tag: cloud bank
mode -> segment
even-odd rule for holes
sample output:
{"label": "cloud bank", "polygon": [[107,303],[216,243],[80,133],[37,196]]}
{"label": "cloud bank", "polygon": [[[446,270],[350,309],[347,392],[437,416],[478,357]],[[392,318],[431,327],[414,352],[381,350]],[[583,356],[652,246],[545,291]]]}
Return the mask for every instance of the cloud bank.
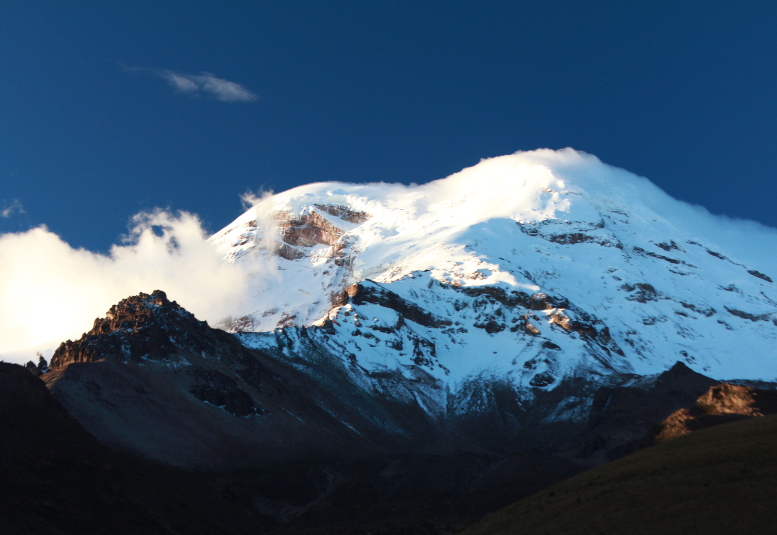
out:
{"label": "cloud bank", "polygon": [[238,311],[252,273],[262,272],[262,267],[254,263],[229,264],[223,261],[223,252],[210,243],[198,218],[188,213],[171,214],[163,211],[135,215],[129,234],[122,244],[113,246],[107,255],[73,248],[44,226],[24,232],[0,234],[0,358],[7,361],[25,362],[34,358],[36,349],[47,355],[64,340],[77,338],[90,329],[95,318],[103,316],[110,306],[129,295],[161,289],[201,319],[216,323],[229,313]]}

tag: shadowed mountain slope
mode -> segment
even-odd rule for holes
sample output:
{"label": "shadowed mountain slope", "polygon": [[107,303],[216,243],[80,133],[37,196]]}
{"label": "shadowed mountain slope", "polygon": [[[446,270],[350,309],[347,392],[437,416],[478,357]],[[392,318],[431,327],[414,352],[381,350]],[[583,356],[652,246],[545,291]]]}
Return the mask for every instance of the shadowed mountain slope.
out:
{"label": "shadowed mountain slope", "polygon": [[43,382],[21,366],[0,363],[0,533],[48,535],[98,533],[136,534],[307,533],[365,533],[374,529],[386,533],[403,533],[424,528],[436,534],[439,526],[461,527],[498,505],[503,505],[577,471],[577,467],[550,454],[536,453],[516,454],[506,458],[465,452],[447,454],[387,455],[358,459],[308,461],[252,468],[229,473],[203,473],[172,467],[107,448],[82,428],[50,395]]}
{"label": "shadowed mountain slope", "polygon": [[709,428],[660,444],[591,470],[557,484],[488,516],[465,531],[461,535],[606,534],[692,534],[773,533],[777,522],[777,484],[777,414]]}
{"label": "shadowed mountain slope", "polygon": [[20,366],[0,362],[0,532],[5,534],[48,535],[98,533],[147,534],[177,534],[255,533],[261,519],[235,507],[217,493],[215,478],[173,468],[112,451],[90,435],[54,401],[42,382]]}
{"label": "shadowed mountain slope", "polygon": [[[339,356],[317,344],[319,333],[333,330],[332,323],[266,334],[276,339],[276,350],[245,347],[238,336],[210,327],[167,298],[163,291],[123,299],[78,340],[63,343],[52,358],[52,369],[38,378],[24,369],[25,380],[49,387],[51,404],[75,429],[70,448],[89,447],[121,459],[104,465],[153,466],[125,452],[186,468],[203,470],[211,475],[164,468],[171,483],[144,494],[145,486],[155,486],[155,479],[138,480],[119,507],[128,515],[145,494],[162,493],[159,503],[171,496],[193,503],[213,495],[218,508],[236,508],[237,534],[245,523],[276,533],[440,533],[462,528],[487,513],[609,459],[621,456],[641,443],[646,433],[679,408],[688,407],[715,382],[680,363],[658,375],[614,374],[604,387],[585,377],[565,378],[553,389],[537,388],[530,399],[518,398],[514,389],[497,381],[467,395],[485,402],[459,410],[429,411],[427,401],[437,396],[442,405],[454,406],[461,398],[412,365],[399,374],[389,369],[380,374],[363,370],[357,363],[343,364]],[[85,469],[81,479],[47,481],[64,496],[46,499],[50,510],[71,510],[70,495],[89,496],[80,486],[102,488],[100,498],[113,497],[102,474]],[[410,321],[439,322],[377,286],[361,285],[346,296],[353,302],[379,301],[401,311]],[[50,426],[51,415],[24,416],[23,406],[19,413],[40,433]],[[18,427],[6,431],[9,444],[23,443],[29,431]],[[8,480],[12,482],[35,476],[38,467],[29,464]],[[37,503],[30,488],[18,494],[26,511]],[[572,407],[576,403],[576,421],[553,416]],[[169,526],[188,511],[171,508]],[[199,490],[176,491],[178,487],[199,486]],[[390,395],[376,385],[394,389]],[[401,390],[408,380],[414,388]]]}
{"label": "shadowed mountain slope", "polygon": [[645,436],[651,432],[655,426],[676,411],[689,407],[708,389],[718,382],[694,371],[678,361],[672,368],[652,379],[640,378],[615,387],[602,387],[594,394],[588,419],[588,426],[584,434],[582,449],[577,456],[590,460],[591,466],[616,459],[639,449],[645,445]]}
{"label": "shadowed mountain slope", "polygon": [[52,357],[52,370],[41,377],[53,395],[94,437],[111,446],[179,466],[212,470],[224,470],[300,459],[355,456],[379,453],[390,447],[400,448],[407,436],[422,435],[429,425],[426,415],[416,404],[395,409],[394,402],[353,387],[339,366],[326,366],[326,381],[317,380],[299,370],[293,362],[277,360],[259,350],[246,348],[234,336],[210,327],[167,298],[163,291],[129,297],[111,308],[104,318],[95,320],[94,327],[79,340],[63,342]]}

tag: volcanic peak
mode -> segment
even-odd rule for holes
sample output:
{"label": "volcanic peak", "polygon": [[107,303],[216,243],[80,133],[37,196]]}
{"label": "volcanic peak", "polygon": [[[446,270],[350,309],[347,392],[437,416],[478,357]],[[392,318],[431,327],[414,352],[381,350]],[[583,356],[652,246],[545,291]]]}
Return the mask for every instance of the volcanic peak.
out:
{"label": "volcanic peak", "polygon": [[[247,281],[251,288],[222,327],[233,332],[260,333],[324,324],[329,319],[338,327],[337,311],[393,324],[399,308],[404,319],[417,318],[411,338],[423,338],[425,347],[434,347],[439,364],[428,371],[452,388],[488,370],[526,385],[532,383],[525,370],[543,373],[533,362],[547,362],[554,377],[615,372],[656,374],[680,359],[697,371],[720,377],[772,380],[775,376],[774,360],[767,357],[777,336],[777,289],[772,282],[777,236],[772,230],[744,222],[727,221],[672,198],[645,179],[602,163],[596,157],[569,149],[558,151],[542,150],[489,159],[446,178],[420,185],[320,183],[306,185],[265,198],[211,239],[227,260],[259,275]],[[360,366],[371,371],[412,366],[418,359],[405,349],[410,339],[354,339],[352,326],[318,344],[330,345],[336,354],[355,355]],[[499,301],[499,295],[529,296],[546,294],[569,321],[543,308],[529,320],[534,306]],[[609,351],[573,337],[556,336],[552,331],[578,332],[574,322],[595,325]],[[470,293],[494,295],[500,306],[467,298]],[[360,288],[361,294],[346,304],[348,288]],[[542,350],[558,346],[562,351],[548,356]],[[451,321],[450,327],[430,318]],[[457,367],[462,373],[445,373]]]}

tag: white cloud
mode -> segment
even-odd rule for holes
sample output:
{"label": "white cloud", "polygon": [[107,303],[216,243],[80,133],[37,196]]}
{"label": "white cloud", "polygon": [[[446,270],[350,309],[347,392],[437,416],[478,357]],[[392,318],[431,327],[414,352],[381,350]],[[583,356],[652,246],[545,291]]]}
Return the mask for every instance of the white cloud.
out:
{"label": "white cloud", "polygon": [[15,199],[9,206],[4,200],[2,210],[0,210],[0,217],[7,219],[13,216],[11,215],[24,213],[23,207],[19,200]]}
{"label": "white cloud", "polygon": [[243,209],[246,211],[252,208],[257,207],[269,202],[274,194],[273,190],[267,190],[260,188],[259,192],[255,193],[252,191],[247,191],[240,196]]}
{"label": "white cloud", "polygon": [[258,100],[259,96],[240,84],[219,78],[211,73],[203,72],[198,75],[183,73],[171,70],[146,68],[142,67],[129,67],[120,63],[120,67],[124,72],[153,74],[167,80],[176,92],[198,97],[204,94],[223,102],[249,102]]}
{"label": "white cloud", "polygon": [[174,73],[168,73],[163,75],[176,90],[181,92],[185,92],[195,93],[198,91],[198,87],[196,83],[188,78]]}
{"label": "white cloud", "polygon": [[204,72],[199,75],[184,74],[168,70],[155,71],[160,76],[168,81],[177,92],[198,96],[204,93],[212,96],[217,100],[224,102],[248,102],[257,100],[258,96],[240,84],[219,78],[210,73]]}
{"label": "white cloud", "polygon": [[111,305],[128,296],[160,289],[198,317],[214,324],[228,315],[238,313],[250,277],[267,271],[263,265],[241,263],[231,264],[223,261],[223,252],[210,243],[197,217],[184,212],[173,215],[162,210],[135,216],[129,234],[122,244],[113,246],[107,255],[74,248],[44,226],[24,232],[0,234],[0,356],[6,360],[25,362],[33,358],[38,348],[50,357],[50,351],[67,338],[75,339],[90,329],[95,318],[102,317]]}

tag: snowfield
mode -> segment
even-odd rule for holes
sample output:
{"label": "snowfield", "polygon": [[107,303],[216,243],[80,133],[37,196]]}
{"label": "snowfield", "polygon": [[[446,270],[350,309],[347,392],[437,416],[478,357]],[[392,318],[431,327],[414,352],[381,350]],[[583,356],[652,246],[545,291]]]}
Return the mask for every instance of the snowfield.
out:
{"label": "snowfield", "polygon": [[[330,352],[361,376],[394,371],[413,381],[422,372],[453,393],[478,377],[508,382],[520,390],[551,389],[567,376],[605,377],[611,374],[656,374],[680,360],[695,370],[720,379],[777,379],[777,288],[777,230],[749,222],[728,220],[670,197],[646,179],[604,164],[593,156],[567,149],[526,152],[487,160],[444,179],[421,185],[316,183],[267,197],[210,239],[230,262],[274,267],[272,273],[258,269],[248,294],[222,326],[240,335],[245,344],[306,358],[294,345],[294,339]],[[358,282],[361,286],[347,294],[342,292]]]}

